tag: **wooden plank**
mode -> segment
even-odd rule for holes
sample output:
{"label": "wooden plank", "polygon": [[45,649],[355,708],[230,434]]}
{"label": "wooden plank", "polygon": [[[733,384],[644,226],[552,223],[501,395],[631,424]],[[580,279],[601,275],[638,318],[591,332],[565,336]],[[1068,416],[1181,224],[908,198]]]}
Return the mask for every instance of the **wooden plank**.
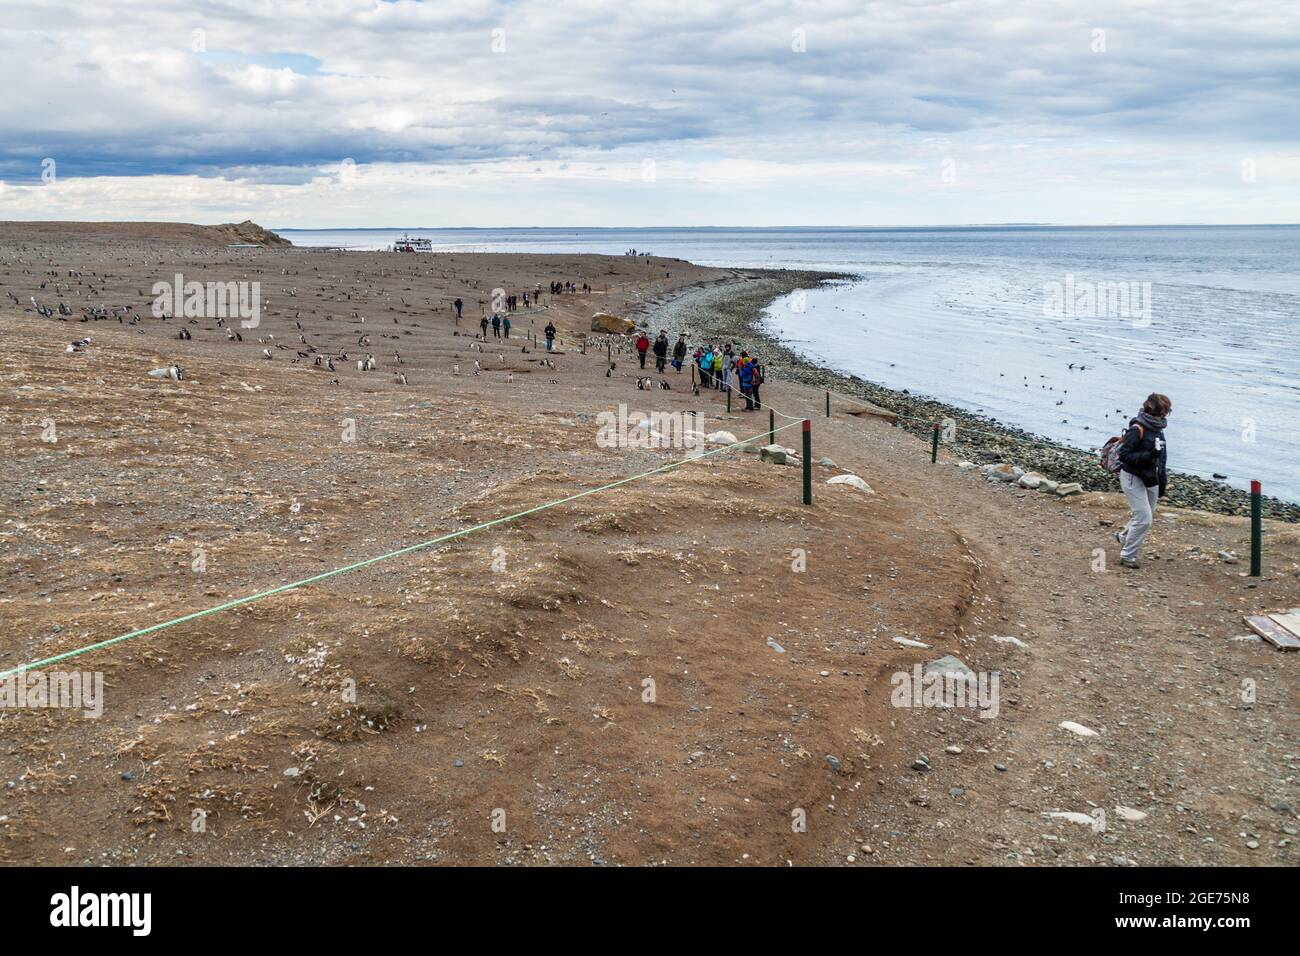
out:
{"label": "wooden plank", "polygon": [[1300,608],[1293,608],[1286,611],[1272,613],[1268,615],[1273,620],[1294,635],[1300,638]]}
{"label": "wooden plank", "polygon": [[1300,639],[1281,626],[1269,616],[1250,616],[1245,618],[1246,623],[1264,639],[1279,649],[1285,651],[1293,651],[1300,650]]}

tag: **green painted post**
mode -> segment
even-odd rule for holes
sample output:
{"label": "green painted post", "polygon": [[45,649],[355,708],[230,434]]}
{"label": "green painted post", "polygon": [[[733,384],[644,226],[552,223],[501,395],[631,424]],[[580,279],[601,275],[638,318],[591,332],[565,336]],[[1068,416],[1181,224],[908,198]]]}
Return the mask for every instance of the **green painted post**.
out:
{"label": "green painted post", "polygon": [[730,413],[731,411],[731,389],[728,385],[725,390],[726,390],[727,402],[727,412]]}
{"label": "green painted post", "polygon": [[827,418],[831,417],[830,416],[830,394],[828,389],[825,394],[825,413]]}
{"label": "green painted post", "polygon": [[769,408],[769,445],[774,444],[775,426],[774,411]]}
{"label": "green painted post", "polygon": [[1250,576],[1255,577],[1261,576],[1262,541],[1262,506],[1261,483],[1257,480],[1252,480],[1251,485],[1251,559]]}
{"label": "green painted post", "polygon": [[812,483],[811,458],[812,454],[811,425],[810,420],[805,419],[802,426],[803,444],[803,504],[812,505]]}
{"label": "green painted post", "polygon": [[933,426],[932,443],[932,453],[931,460],[932,464],[937,462],[937,456],[940,434],[940,424],[935,422]]}

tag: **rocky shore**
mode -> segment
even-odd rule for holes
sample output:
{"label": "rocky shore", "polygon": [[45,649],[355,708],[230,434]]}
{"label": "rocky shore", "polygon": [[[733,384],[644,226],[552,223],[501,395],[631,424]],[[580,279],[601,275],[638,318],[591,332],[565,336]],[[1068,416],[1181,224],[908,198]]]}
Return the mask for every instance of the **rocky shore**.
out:
{"label": "rocky shore", "polygon": [[[962,458],[978,463],[1007,462],[1062,482],[1077,482],[1088,491],[1118,491],[1118,482],[1099,467],[1096,452],[1067,446],[928,397],[887,388],[851,375],[844,375],[819,366],[758,328],[758,318],[775,299],[802,288],[812,288],[826,281],[850,278],[842,273],[795,270],[738,269],[731,278],[691,288],[650,304],[646,310],[654,314],[653,325],[690,331],[692,340],[731,341],[756,351],[766,359],[769,376],[831,391],[833,403],[836,395],[856,397],[899,415],[898,425],[928,444],[935,421],[956,423],[942,447]],[[1220,482],[1175,472],[1171,476],[1166,503],[1172,506],[1233,515],[1249,515],[1250,495]],[[1300,504],[1265,497],[1263,516],[1290,522],[1300,522]]]}

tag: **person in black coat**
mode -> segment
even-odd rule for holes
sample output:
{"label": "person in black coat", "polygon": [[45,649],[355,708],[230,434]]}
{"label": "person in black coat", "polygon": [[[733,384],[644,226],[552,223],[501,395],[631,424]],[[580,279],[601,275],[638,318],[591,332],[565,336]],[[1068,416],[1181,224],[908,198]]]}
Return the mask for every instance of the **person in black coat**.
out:
{"label": "person in black coat", "polygon": [[1137,556],[1151,526],[1159,498],[1165,495],[1167,487],[1167,444],[1165,438],[1167,419],[1172,407],[1170,399],[1163,394],[1152,393],[1145,401],[1139,414],[1131,420],[1123,438],[1119,453],[1121,468],[1119,475],[1121,487],[1129,503],[1132,515],[1126,527],[1115,535],[1121,547],[1120,562],[1123,567],[1138,568]]}
{"label": "person in black coat", "polygon": [[665,371],[669,346],[667,336],[664,330],[661,329],[653,345],[653,350],[656,357],[656,370],[661,373]]}

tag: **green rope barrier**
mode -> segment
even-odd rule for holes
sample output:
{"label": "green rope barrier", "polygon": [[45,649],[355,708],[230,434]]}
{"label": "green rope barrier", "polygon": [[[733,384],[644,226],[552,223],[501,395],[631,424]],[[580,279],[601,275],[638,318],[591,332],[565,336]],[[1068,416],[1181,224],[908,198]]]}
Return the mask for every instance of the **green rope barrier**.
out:
{"label": "green rope barrier", "polygon": [[[0,680],[132,639],[293,590],[374,564],[420,550],[533,514],[672,469],[765,437],[765,433],[691,457],[666,464],[651,470],[553,501],[365,560],[173,619],[0,672]],[[775,430],[793,427],[799,422],[793,422]]]}

